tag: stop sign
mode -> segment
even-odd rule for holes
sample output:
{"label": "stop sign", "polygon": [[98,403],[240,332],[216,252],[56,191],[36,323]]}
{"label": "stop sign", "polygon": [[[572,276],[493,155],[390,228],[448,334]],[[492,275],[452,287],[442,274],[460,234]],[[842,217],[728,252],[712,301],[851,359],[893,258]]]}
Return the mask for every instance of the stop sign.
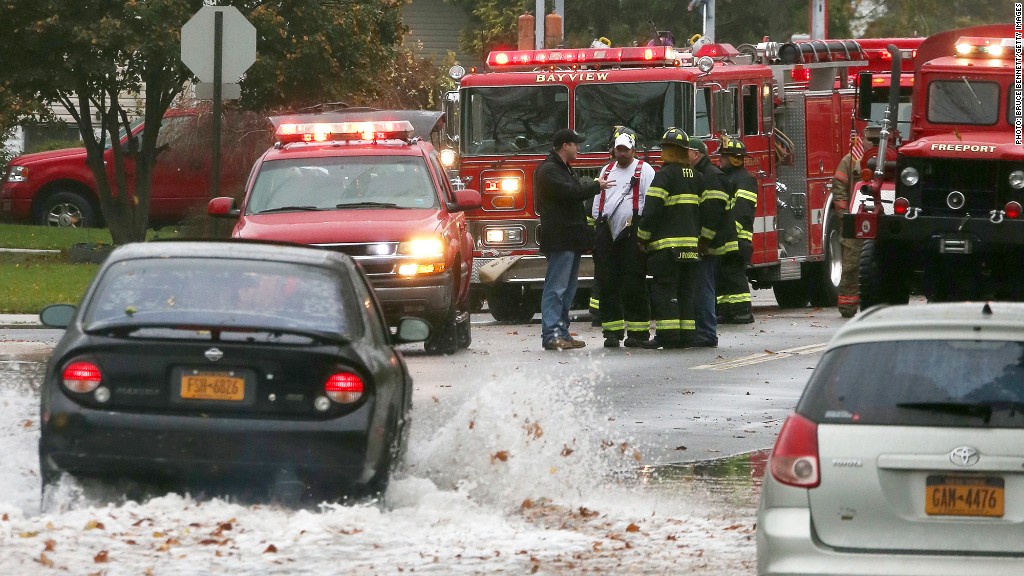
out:
{"label": "stop sign", "polygon": [[254,63],[256,54],[256,29],[234,6],[213,6],[205,5],[181,28],[181,61],[203,82],[214,82],[215,26],[217,12],[223,13],[222,42],[222,82],[234,82]]}

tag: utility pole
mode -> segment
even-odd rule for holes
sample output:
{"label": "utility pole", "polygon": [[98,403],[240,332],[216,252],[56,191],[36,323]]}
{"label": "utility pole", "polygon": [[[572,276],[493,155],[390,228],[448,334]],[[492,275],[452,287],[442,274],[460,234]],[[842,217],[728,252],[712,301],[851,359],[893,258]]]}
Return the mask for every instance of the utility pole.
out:
{"label": "utility pole", "polygon": [[827,0],[811,0],[810,29],[810,39],[813,40],[827,39]]}
{"label": "utility pole", "polygon": [[544,26],[544,22],[546,14],[546,4],[545,0],[535,0],[535,44],[534,49],[539,50],[544,48],[544,34],[545,30]]}
{"label": "utility pole", "polygon": [[688,5],[688,10],[691,11],[697,7],[701,7],[703,14],[703,25],[702,36],[710,43],[715,43],[715,0],[691,0]]}

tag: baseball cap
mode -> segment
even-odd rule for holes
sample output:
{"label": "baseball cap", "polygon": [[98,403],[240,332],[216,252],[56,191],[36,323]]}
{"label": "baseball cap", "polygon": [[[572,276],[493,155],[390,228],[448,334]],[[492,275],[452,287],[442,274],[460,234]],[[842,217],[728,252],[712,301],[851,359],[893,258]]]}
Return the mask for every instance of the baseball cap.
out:
{"label": "baseball cap", "polygon": [[633,149],[635,146],[635,137],[628,133],[623,133],[618,135],[615,139],[613,148],[616,148],[620,146],[625,146],[626,148]]}
{"label": "baseball cap", "polygon": [[555,132],[552,138],[552,144],[554,149],[559,149],[566,143],[571,142],[582,143],[586,140],[585,136],[569,128],[563,128]]}
{"label": "baseball cap", "polygon": [[708,153],[706,144],[698,137],[692,136],[688,140],[688,148],[696,151],[706,155]]}

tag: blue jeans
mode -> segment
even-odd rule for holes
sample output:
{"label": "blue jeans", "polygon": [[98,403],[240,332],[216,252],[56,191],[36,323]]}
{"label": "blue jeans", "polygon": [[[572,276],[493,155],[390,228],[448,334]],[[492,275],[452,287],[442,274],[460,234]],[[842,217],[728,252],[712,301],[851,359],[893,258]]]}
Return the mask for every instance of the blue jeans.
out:
{"label": "blue jeans", "polygon": [[541,330],[542,344],[557,338],[568,339],[569,313],[577,288],[577,279],[582,253],[574,251],[555,251],[546,254],[547,268],[541,302]]}
{"label": "blue jeans", "polygon": [[694,298],[695,318],[695,329],[694,338],[696,342],[717,344],[718,340],[717,331],[716,299],[716,270],[719,258],[715,256],[705,256],[700,259],[697,269]]}

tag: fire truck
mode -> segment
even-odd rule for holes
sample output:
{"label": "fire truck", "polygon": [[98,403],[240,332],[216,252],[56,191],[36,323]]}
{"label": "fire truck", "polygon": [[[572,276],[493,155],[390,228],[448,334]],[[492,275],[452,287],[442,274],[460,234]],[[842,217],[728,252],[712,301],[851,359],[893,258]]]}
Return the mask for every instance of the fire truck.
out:
{"label": "fire truck", "polygon": [[[892,126],[883,131],[884,141],[871,182],[866,184],[868,200],[859,205],[857,214],[846,218],[844,234],[866,240],[861,259],[860,284],[862,309],[880,303],[907,303],[910,293],[922,293],[933,301],[987,298],[1024,300],[1024,221],[1020,218],[1024,199],[1024,151],[1014,127],[1020,125],[1020,85],[1015,86],[1014,31],[1010,25],[995,25],[947,31],[927,38],[918,49],[908,137],[893,149]],[[886,164],[892,167],[895,199],[889,204],[882,195]],[[890,83],[898,82],[895,69]]]}
{"label": "fire truck", "polygon": [[[484,294],[492,314],[498,321],[520,322],[529,320],[537,310],[547,263],[538,252],[537,200],[533,193],[533,172],[549,152],[552,133],[568,126],[587,136],[574,165],[581,175],[594,177],[609,160],[610,138],[615,126],[627,126],[637,133],[637,155],[657,166],[660,159],[660,137],[667,127],[676,126],[705,140],[714,161],[722,137],[743,139],[749,154],[748,168],[760,183],[749,278],[755,288],[772,288],[781,306],[834,305],[837,280],[833,281],[824,237],[840,223],[829,217],[827,187],[839,161],[849,150],[855,95],[848,69],[870,65],[855,41],[831,40],[751,45],[706,44],[695,50],[662,45],[641,47],[496,51],[487,56],[488,71],[470,70],[459,82],[459,172],[463,184],[481,191],[482,207],[468,213],[474,244],[473,290]],[[580,270],[580,287],[586,289],[592,282],[593,263],[585,257]]]}

